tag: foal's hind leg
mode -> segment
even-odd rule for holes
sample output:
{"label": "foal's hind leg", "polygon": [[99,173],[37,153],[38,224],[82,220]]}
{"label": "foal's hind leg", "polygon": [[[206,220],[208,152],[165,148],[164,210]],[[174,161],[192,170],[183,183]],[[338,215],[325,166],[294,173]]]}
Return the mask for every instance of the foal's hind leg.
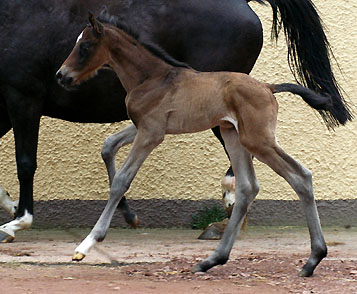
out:
{"label": "foal's hind leg", "polygon": [[327,254],[327,248],[324,239],[320,223],[317,209],[314,197],[312,179],[312,175],[310,171],[302,166],[295,160],[287,154],[275,142],[268,146],[266,145],[258,151],[256,155],[259,160],[267,164],[287,181],[297,194],[302,202],[303,208],[306,215],[311,241],[311,254],[307,262],[303,267],[299,275],[305,277],[312,275],[316,267]]}
{"label": "foal's hind leg", "polygon": [[[115,161],[115,156],[119,149],[124,146],[133,142],[138,130],[136,128],[133,124],[131,124],[123,130],[115,134],[109,136],[105,141],[102,150],[101,155],[106,167],[108,173],[110,186],[111,186],[114,176],[116,172]],[[132,227],[136,229],[140,223],[140,222],[136,214],[132,212],[128,204],[125,196],[123,196],[118,205],[118,209],[120,210],[123,215],[126,222]]]}
{"label": "foal's hind leg", "polygon": [[[239,120],[238,125],[241,142],[246,149],[259,160],[265,163],[286,180],[297,194],[302,202],[303,208],[306,216],[310,234],[311,244],[311,254],[307,262],[300,273],[300,276],[311,276],[314,270],[319,263],[327,254],[327,249],[322,232],[313,192],[312,177],[311,172],[305,168],[283,151],[277,143],[275,138],[278,106],[274,96],[263,92],[259,98],[255,98],[247,92],[244,100],[239,100],[239,95],[236,99],[239,103],[238,112],[237,116]],[[244,104],[239,102],[244,101]]]}
{"label": "foal's hind leg", "polygon": [[249,206],[259,191],[259,186],[255,174],[251,154],[244,149],[239,140],[237,130],[233,127],[228,128],[221,128],[221,134],[224,139],[226,148],[229,155],[235,176],[235,183],[236,187],[235,194],[235,202],[229,222],[225,230],[219,245],[213,254],[206,259],[196,265],[193,270],[195,272],[199,272],[206,271],[214,266],[226,263],[235,240],[238,234]]}
{"label": "foal's hind leg", "polygon": [[139,169],[152,150],[162,142],[164,135],[156,134],[150,134],[150,132],[143,131],[139,131],[135,138],[133,145],[127,158],[120,169],[115,173],[110,190],[110,196],[105,208],[91,232],[81,243],[75,250],[75,253],[72,259],[78,261],[82,260],[92,247],[98,242],[103,241],[105,237],[115,210],[124,194],[129,188],[131,183]]}

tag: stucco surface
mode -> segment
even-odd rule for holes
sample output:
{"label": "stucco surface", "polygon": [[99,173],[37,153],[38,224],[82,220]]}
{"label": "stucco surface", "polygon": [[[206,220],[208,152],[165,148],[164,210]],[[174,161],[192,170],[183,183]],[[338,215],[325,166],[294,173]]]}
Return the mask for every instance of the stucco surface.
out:
{"label": "stucco surface", "polygon": [[[38,156],[38,168],[35,178],[34,200],[62,200],[66,199],[99,200],[108,199],[108,182],[104,165],[101,160],[100,152],[104,139],[110,134],[122,129],[128,122],[113,124],[76,124],[44,117],[41,122]],[[316,198],[322,200],[357,199],[357,121],[353,122],[332,132],[327,131],[318,116],[299,98],[284,93],[277,95],[280,106],[279,112],[278,141],[284,149],[313,172]],[[199,200],[220,198],[221,192],[220,182],[229,164],[223,149],[210,131],[198,134],[175,136],[167,136],[165,142],[154,151],[144,165],[135,179],[127,196],[132,199],[153,198]],[[337,78],[352,102],[357,105],[356,91],[357,87],[357,27],[357,3],[353,1],[314,0],[327,29],[328,37],[343,73],[338,72],[335,63]],[[260,17],[264,27],[265,45],[252,75],[262,81],[274,83],[293,81],[286,59],[287,51],[283,35],[277,44],[270,42],[270,31],[272,15],[270,6],[251,4],[253,8]],[[255,161],[257,175],[262,189],[257,199],[292,200],[297,198],[286,183],[268,168]],[[0,183],[16,197],[18,193],[13,136],[11,132],[0,140],[0,158],[1,162]],[[123,161],[129,149],[124,147],[118,154],[118,165]]]}

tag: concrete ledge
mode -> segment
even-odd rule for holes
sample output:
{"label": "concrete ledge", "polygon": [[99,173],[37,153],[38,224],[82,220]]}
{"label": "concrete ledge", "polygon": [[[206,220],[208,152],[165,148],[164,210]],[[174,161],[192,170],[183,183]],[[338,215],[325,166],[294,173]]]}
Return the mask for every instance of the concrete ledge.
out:
{"label": "concrete ledge", "polygon": [[[195,214],[205,207],[209,207],[215,204],[221,205],[221,201],[215,200],[192,201],[190,200],[174,200],[152,199],[150,200],[129,200],[129,204],[139,217],[141,221],[141,226],[155,228],[162,227],[188,227],[192,219],[192,215]],[[35,202],[35,216],[34,227],[89,227],[93,226],[104,208],[106,200],[94,200],[90,201],[78,200],[53,200],[51,201],[41,201]],[[306,225],[305,217],[301,208],[301,203],[297,201],[256,200],[250,209],[248,223],[255,225]],[[357,200],[333,200],[329,201],[317,201],[318,208],[322,225],[335,225],[342,226],[357,225]],[[120,213],[119,212],[114,215],[112,223],[112,227],[127,227]],[[1,223],[8,222],[9,218],[5,210],[0,210],[0,219]]]}

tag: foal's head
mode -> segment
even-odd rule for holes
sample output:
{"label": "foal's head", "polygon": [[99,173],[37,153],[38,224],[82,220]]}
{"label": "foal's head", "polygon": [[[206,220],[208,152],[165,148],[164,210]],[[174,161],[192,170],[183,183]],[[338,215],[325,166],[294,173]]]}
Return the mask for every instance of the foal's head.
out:
{"label": "foal's head", "polygon": [[104,32],[103,24],[96,20],[93,14],[89,13],[89,23],[79,36],[75,45],[70,54],[56,74],[56,78],[59,84],[64,87],[69,89],[94,76],[98,70],[107,64],[109,56],[107,50],[103,44]]}

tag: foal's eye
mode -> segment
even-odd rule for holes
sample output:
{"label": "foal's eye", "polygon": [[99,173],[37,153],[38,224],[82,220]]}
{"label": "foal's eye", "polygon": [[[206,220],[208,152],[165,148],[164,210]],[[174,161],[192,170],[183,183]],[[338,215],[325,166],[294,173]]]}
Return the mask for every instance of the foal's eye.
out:
{"label": "foal's eye", "polygon": [[87,43],[81,43],[80,46],[79,51],[80,57],[85,57],[87,55],[89,50],[91,46],[91,44]]}

